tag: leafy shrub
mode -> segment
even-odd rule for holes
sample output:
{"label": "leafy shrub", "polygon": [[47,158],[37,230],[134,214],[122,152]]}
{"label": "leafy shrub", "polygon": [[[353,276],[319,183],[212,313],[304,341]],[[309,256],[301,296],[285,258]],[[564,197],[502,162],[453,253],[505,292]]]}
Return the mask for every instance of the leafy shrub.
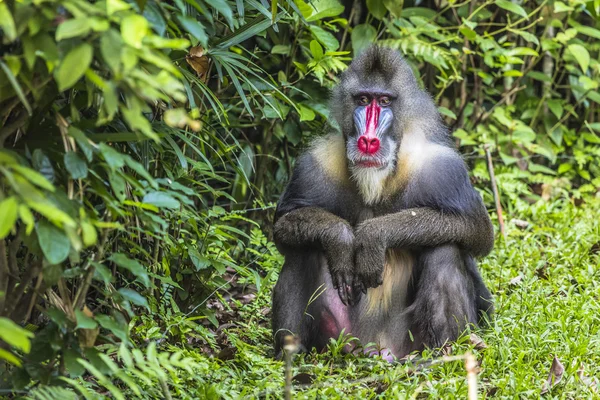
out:
{"label": "leafy shrub", "polygon": [[[491,145],[504,205],[510,212],[518,197],[582,196],[596,191],[600,183],[598,134],[599,22],[596,1],[551,2],[446,2],[438,8],[423,8],[419,2],[383,1],[355,2],[345,10],[337,0],[295,1],[166,1],[0,0],[0,340],[0,359],[5,361],[2,386],[13,389],[38,387],[29,393],[32,398],[67,398],[66,383],[87,398],[107,389],[114,398],[144,389],[152,396],[165,396],[176,387],[176,397],[186,398],[185,383],[208,364],[181,360],[170,344],[182,347],[189,339],[218,350],[214,329],[221,322],[209,299],[220,299],[220,291],[230,288],[233,280],[256,293],[256,305],[248,308],[267,321],[259,307],[266,305],[282,259],[265,236],[274,201],[289,174],[298,148],[324,130],[337,129],[328,122],[328,91],[353,55],[373,42],[400,49],[436,99],[489,204],[491,200],[484,148]],[[206,397],[215,393],[212,384],[205,384]],[[166,344],[158,351],[153,343]]]}

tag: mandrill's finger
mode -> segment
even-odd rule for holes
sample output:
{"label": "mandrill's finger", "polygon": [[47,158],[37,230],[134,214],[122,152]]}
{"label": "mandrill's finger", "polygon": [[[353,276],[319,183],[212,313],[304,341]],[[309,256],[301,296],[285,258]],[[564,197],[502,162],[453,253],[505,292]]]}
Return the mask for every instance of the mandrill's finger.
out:
{"label": "mandrill's finger", "polygon": [[358,304],[362,296],[362,284],[356,281],[352,283],[351,296],[349,302],[351,306]]}
{"label": "mandrill's finger", "polygon": [[345,305],[343,306],[348,306],[349,302],[348,298],[348,294],[346,290],[345,285],[341,285],[337,290],[338,290],[338,294],[342,303]]}

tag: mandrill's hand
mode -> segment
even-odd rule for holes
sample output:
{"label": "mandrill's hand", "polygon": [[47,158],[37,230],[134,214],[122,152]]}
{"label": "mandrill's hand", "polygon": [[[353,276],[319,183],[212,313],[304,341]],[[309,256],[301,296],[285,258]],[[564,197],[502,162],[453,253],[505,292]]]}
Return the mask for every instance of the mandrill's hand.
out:
{"label": "mandrill's hand", "polygon": [[351,226],[345,223],[343,224],[337,224],[329,228],[325,235],[326,239],[322,241],[333,285],[338,292],[340,299],[344,305],[352,305],[357,303],[360,297],[360,290],[353,290],[354,265],[353,261],[354,251],[354,236]]}
{"label": "mandrill's hand", "polygon": [[359,287],[365,295],[367,288],[372,288],[380,286],[383,282],[382,278],[384,269],[387,246],[381,238],[382,228],[381,224],[378,224],[376,219],[372,219],[363,222],[357,227],[355,235],[355,259],[354,276],[355,286]]}

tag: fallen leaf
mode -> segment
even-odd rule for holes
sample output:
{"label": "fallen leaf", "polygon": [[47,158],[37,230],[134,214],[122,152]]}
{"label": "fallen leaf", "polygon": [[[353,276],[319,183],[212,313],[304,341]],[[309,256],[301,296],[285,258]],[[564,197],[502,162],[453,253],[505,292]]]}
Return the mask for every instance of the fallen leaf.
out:
{"label": "fallen leaf", "polygon": [[584,370],[585,368],[583,362],[577,372],[579,378],[582,383],[590,388],[591,391],[595,393],[597,392],[597,389],[600,384],[598,378],[585,376]]}
{"label": "fallen leaf", "polygon": [[306,373],[299,373],[292,378],[295,383],[307,385],[312,383],[314,381],[315,377],[314,375]]}
{"label": "fallen leaf", "polygon": [[205,82],[210,65],[210,61],[208,57],[204,54],[204,50],[202,46],[193,46],[186,57],[186,61],[194,70],[202,81]]}
{"label": "fallen leaf", "polygon": [[549,277],[547,271],[547,264],[544,264],[543,266],[537,269],[536,270],[535,272],[537,276],[541,279],[546,280],[548,280]]}
{"label": "fallen leaf", "polygon": [[546,393],[553,387],[560,382],[564,373],[565,369],[563,365],[557,357],[555,356],[551,365],[547,380],[543,385],[541,393],[542,395]]}
{"label": "fallen leaf", "polygon": [[[99,327],[89,329],[77,329],[78,339],[81,348],[89,348],[94,347],[97,337],[99,333]],[[94,317],[94,314],[85,304],[82,311],[87,317],[92,318]]]}
{"label": "fallen leaf", "polygon": [[520,275],[514,278],[509,281],[509,285],[514,286],[520,284],[524,276]]}
{"label": "fallen leaf", "polygon": [[470,336],[470,342],[474,347],[477,350],[483,350],[489,347],[487,345],[477,334],[471,333]]}
{"label": "fallen leaf", "polygon": [[511,222],[516,226],[521,229],[526,229],[531,224],[527,221],[518,219],[512,219]]}
{"label": "fallen leaf", "polygon": [[217,358],[224,361],[230,360],[234,358],[237,351],[238,350],[234,347],[227,347],[223,349],[218,353]]}

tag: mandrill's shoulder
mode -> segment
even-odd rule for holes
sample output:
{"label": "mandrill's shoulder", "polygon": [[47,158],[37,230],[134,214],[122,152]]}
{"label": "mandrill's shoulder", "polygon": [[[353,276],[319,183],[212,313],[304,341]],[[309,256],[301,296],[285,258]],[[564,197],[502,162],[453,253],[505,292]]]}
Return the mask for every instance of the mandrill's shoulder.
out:
{"label": "mandrill's shoulder", "polygon": [[345,210],[354,197],[349,188],[349,175],[347,167],[345,144],[342,136],[331,134],[317,139],[297,158],[290,181],[280,199],[276,213],[276,216],[284,214],[297,208],[306,207],[319,207],[346,218]]}
{"label": "mandrill's shoulder", "polygon": [[349,181],[349,175],[348,164],[346,154],[346,145],[343,136],[340,134],[332,133],[316,139],[312,142],[307,152],[307,154],[313,166],[319,170],[312,173],[322,173],[328,183],[346,186]]}

